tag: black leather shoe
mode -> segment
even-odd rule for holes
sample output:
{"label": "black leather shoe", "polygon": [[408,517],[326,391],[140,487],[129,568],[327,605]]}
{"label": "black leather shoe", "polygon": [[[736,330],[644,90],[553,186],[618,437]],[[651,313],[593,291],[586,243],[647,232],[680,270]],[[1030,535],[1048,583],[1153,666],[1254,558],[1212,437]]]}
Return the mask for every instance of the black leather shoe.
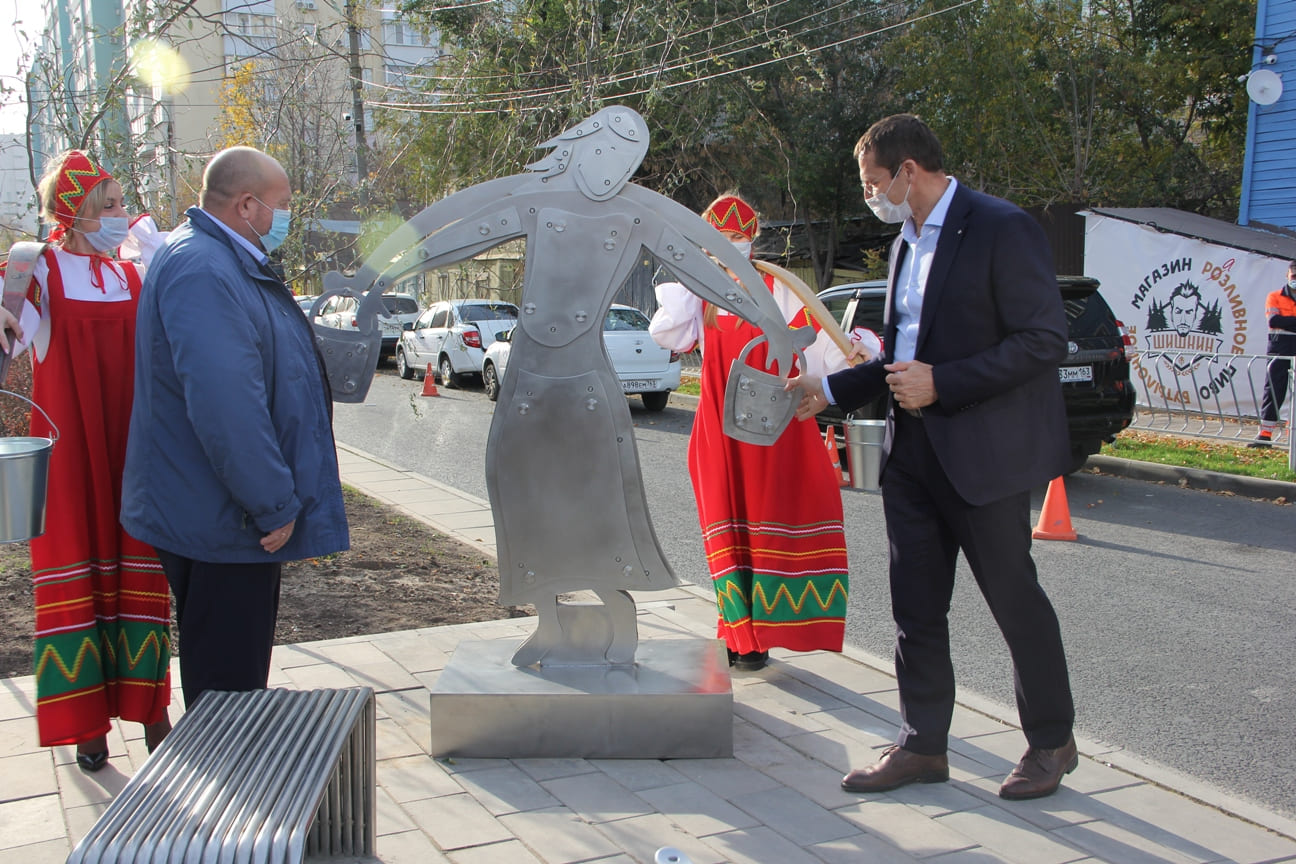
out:
{"label": "black leather shoe", "polygon": [[766,667],[768,660],[768,651],[759,651],[740,654],[732,664],[734,668],[743,671],[756,671]]}
{"label": "black leather shoe", "polygon": [[948,754],[932,755],[918,754],[894,745],[885,751],[877,763],[866,768],[853,770],[842,779],[841,786],[846,791],[864,793],[889,791],[911,783],[934,783],[945,782],[949,779]]}
{"label": "black leather shoe", "polygon": [[86,753],[78,751],[76,755],[76,761],[79,767],[84,771],[93,773],[102,769],[107,763],[109,756],[108,751],[103,751],[92,753]]}
{"label": "black leather shoe", "polygon": [[1072,736],[1063,746],[1053,749],[1040,749],[1029,747],[1021,760],[1001,786],[999,792],[1000,797],[1011,800],[1025,800],[1043,797],[1053,794],[1059,786],[1063,776],[1073,771],[1078,765],[1078,754],[1075,740]]}

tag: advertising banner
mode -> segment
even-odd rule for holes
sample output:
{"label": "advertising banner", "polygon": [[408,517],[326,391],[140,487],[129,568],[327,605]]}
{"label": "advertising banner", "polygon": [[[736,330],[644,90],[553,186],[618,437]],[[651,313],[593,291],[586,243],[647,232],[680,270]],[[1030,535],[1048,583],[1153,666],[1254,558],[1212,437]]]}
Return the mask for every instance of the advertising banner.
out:
{"label": "advertising banner", "polygon": [[1086,215],[1085,274],[1099,280],[1103,296],[1134,338],[1132,369],[1138,406],[1256,417],[1266,364],[1250,359],[1267,351],[1267,325],[1264,307],[1266,295],[1286,282],[1287,261],[1198,239],[1159,231],[1148,226],[1096,214]]}

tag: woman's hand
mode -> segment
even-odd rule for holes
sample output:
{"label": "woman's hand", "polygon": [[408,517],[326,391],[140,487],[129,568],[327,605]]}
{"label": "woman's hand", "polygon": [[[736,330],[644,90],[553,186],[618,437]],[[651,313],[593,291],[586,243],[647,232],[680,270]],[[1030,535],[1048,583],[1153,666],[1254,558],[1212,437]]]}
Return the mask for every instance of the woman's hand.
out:
{"label": "woman's hand", "polygon": [[[12,345],[24,338],[23,332],[18,320],[8,309],[0,305],[0,347],[6,354],[11,351]],[[12,332],[12,341],[9,337]]]}

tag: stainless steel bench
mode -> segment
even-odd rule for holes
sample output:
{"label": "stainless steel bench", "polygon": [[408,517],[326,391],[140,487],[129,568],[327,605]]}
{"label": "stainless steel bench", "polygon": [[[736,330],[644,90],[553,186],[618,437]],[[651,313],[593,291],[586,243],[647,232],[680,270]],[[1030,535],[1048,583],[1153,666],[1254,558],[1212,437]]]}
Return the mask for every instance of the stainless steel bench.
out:
{"label": "stainless steel bench", "polygon": [[373,857],[375,842],[375,700],[372,688],[296,691],[275,689],[246,692],[208,692],[184,716],[71,853],[68,864],[146,864],[233,864],[239,862],[298,864],[308,857]]}

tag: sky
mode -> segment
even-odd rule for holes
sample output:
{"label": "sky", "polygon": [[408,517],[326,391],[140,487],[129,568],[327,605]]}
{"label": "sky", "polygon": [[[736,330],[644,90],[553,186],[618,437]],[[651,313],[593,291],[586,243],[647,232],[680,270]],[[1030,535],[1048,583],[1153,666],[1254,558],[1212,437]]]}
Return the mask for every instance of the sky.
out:
{"label": "sky", "polygon": [[21,39],[19,31],[25,31],[31,36],[38,34],[43,24],[40,0],[0,0],[0,78],[6,87],[15,88],[18,92],[10,94],[0,94],[0,132],[20,132],[24,129],[25,109],[21,101],[22,77],[19,62],[26,50],[26,44]]}

